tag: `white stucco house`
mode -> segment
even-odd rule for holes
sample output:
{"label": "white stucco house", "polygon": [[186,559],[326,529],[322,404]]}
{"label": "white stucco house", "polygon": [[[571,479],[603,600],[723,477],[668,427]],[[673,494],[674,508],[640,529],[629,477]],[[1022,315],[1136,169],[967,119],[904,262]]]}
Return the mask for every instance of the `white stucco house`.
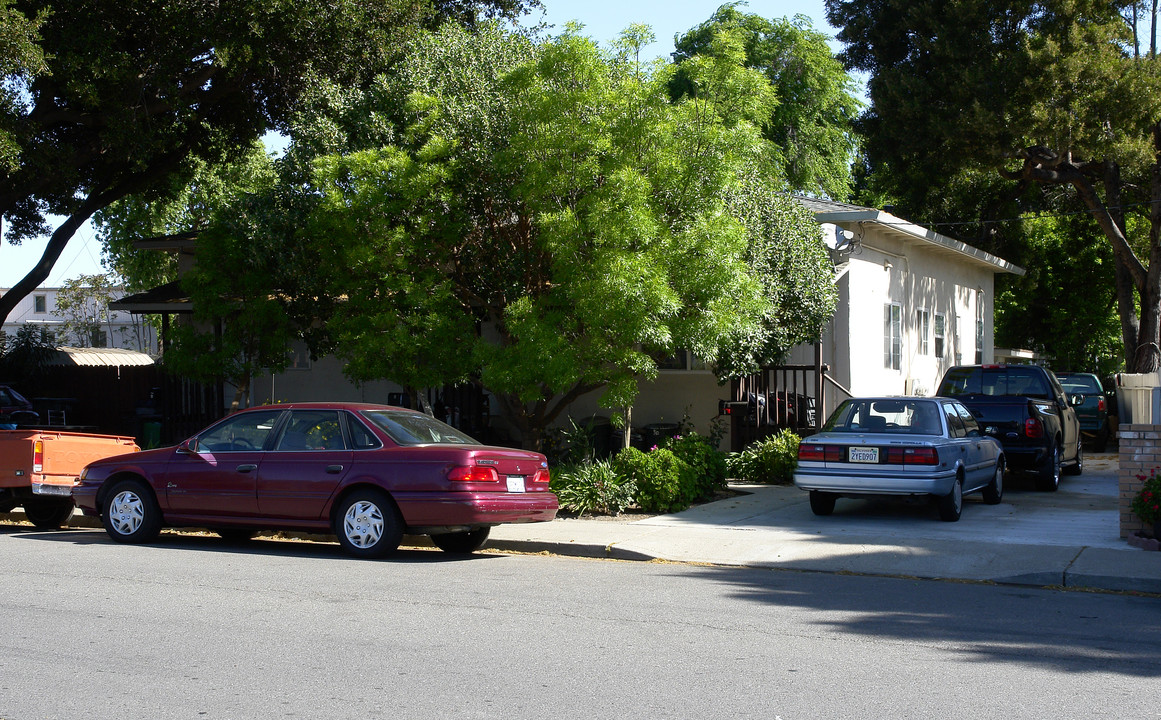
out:
{"label": "white stucco house", "polygon": [[[822,226],[836,264],[836,283],[839,293],[838,308],[822,340],[822,361],[830,366],[830,375],[855,395],[885,394],[932,395],[946,369],[954,364],[994,362],[994,277],[1000,273],[1023,275],[1025,270],[982,250],[901,219],[885,211],[802,197],[797,199],[813,213]],[[814,350],[798,349],[790,362],[807,362]]]}
{"label": "white stucco house", "polygon": [[[154,328],[142,315],[114,310],[109,312],[108,319],[82,338],[66,331],[65,326],[66,318],[57,307],[57,296],[63,288],[55,287],[39,287],[19,302],[14,310],[3,322],[3,331],[11,338],[23,325],[33,325],[47,330],[58,345],[79,347],[127,349],[156,356],[158,349],[157,333]],[[114,288],[111,293],[115,300],[125,295],[124,288]],[[0,295],[7,294],[8,288],[0,288]]]}

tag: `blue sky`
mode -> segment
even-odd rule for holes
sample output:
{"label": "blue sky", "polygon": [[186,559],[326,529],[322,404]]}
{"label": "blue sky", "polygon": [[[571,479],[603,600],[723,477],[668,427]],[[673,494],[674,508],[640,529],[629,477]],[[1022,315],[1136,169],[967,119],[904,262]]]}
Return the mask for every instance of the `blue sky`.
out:
{"label": "blue sky", "polygon": [[[555,32],[559,32],[567,21],[576,20],[583,24],[585,34],[603,44],[616,38],[623,29],[634,23],[650,24],[658,41],[644,50],[646,54],[656,57],[666,57],[673,51],[673,37],[707,20],[722,3],[714,0],[541,0],[545,6],[544,21],[555,26]],[[75,235],[62,254],[45,285],[51,287],[82,274],[92,275],[105,272],[100,263],[101,249],[91,225],[86,224]],[[825,19],[824,0],[775,0],[763,2],[755,0],[744,5],[743,10],[772,18],[791,17],[800,14],[810,18],[815,29],[833,37],[836,31],[827,25]],[[11,246],[5,241],[0,248],[0,287],[8,288],[20,280],[40,258],[46,241],[25,242],[22,246]],[[538,14],[532,17],[532,23],[542,17]]]}
{"label": "blue sky", "polygon": [[[658,41],[646,50],[653,56],[667,56],[672,52],[674,35],[683,33],[707,20],[723,2],[713,0],[541,0],[545,7],[545,19],[559,30],[568,20],[579,20],[585,27],[585,34],[603,44],[615,38],[631,23],[650,24]],[[771,18],[791,17],[801,14],[810,18],[815,29],[833,37],[836,31],[826,23],[824,0],[756,0],[742,5],[743,11]]]}

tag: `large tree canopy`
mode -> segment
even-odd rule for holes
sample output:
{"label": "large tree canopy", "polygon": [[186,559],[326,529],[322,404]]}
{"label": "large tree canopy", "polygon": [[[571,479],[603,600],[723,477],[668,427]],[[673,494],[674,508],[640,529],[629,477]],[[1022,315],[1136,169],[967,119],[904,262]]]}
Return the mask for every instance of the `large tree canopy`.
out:
{"label": "large tree canopy", "polygon": [[[656,357],[683,347],[713,361],[732,335],[768,337],[777,316],[784,346],[819,333],[817,316],[799,317],[771,308],[780,299],[756,268],[770,269],[769,253],[751,250],[748,222],[791,212],[743,181],[757,174],[767,187],[780,181],[763,173],[773,149],[761,136],[759,125],[770,113],[771,87],[762,75],[743,67],[742,43],[736,32],[717,35],[713,52],[690,58],[682,68],[700,87],[698,95],[672,103],[666,90],[675,68],[669,64],[639,65],[633,46],[645,37],[636,28],[612,55],[572,32],[534,47],[493,27],[472,35],[452,27],[417,41],[392,82],[409,99],[405,125],[395,146],[324,158],[316,167],[325,196],[316,233],[344,246],[347,284],[329,329],[356,379],[386,378],[416,387],[475,377],[489,389],[529,445],[579,395],[602,388],[609,407],[632,403],[638,378],[656,374]],[[805,261],[805,281],[828,318],[834,294],[825,263]],[[818,227],[794,225],[804,238],[794,251],[826,259]],[[740,210],[748,200],[762,208]]]}
{"label": "large tree canopy", "polygon": [[[966,184],[981,185],[980,172],[989,171],[1009,180],[1006,200],[1053,197],[1067,190],[1074,210],[1083,208],[1095,222],[1112,250],[1126,364],[1141,371],[1155,368],[1161,358],[1161,202],[1161,86],[1155,58],[1138,56],[1120,9],[1131,3],[1090,0],[1024,0],[956,1],[921,5],[903,0],[827,0],[828,20],[842,29],[838,37],[848,45],[841,57],[849,68],[868,72],[871,107],[861,120],[867,155],[877,182],[901,203],[901,213],[946,221],[947,197],[956,197]],[[1145,233],[1133,238],[1133,214],[1145,220]],[[993,206],[1008,214],[1013,206],[998,196]]]}
{"label": "large tree canopy", "polygon": [[[357,86],[376,73],[416,27],[432,24],[447,16],[472,21],[481,7],[493,11],[513,11],[525,4],[520,0],[490,2],[387,0],[225,0],[221,2],[128,0],[0,0],[0,171],[0,215],[6,239],[12,243],[51,232],[48,245],[39,263],[0,302],[0,317],[6,316],[18,301],[45,279],[76,229],[96,211],[125,196],[157,189],[192,156],[216,163],[246,148],[269,128],[282,128],[302,93],[321,79]],[[48,226],[51,217],[63,218],[54,229]]]}
{"label": "large tree canopy", "polygon": [[[842,200],[849,195],[851,176],[850,168],[856,146],[853,124],[861,105],[854,93],[854,82],[831,52],[826,35],[813,30],[807,17],[771,19],[738,11],[739,1],[721,6],[711,18],[678,39],[674,59],[679,63],[695,55],[711,52],[714,38],[725,29],[737,32],[743,43],[746,66],[763,72],[775,92],[769,116],[762,120],[763,133],[779,150],[780,171],[792,190],[819,194]],[[679,71],[674,77],[670,88],[675,97],[698,92],[687,75]]]}

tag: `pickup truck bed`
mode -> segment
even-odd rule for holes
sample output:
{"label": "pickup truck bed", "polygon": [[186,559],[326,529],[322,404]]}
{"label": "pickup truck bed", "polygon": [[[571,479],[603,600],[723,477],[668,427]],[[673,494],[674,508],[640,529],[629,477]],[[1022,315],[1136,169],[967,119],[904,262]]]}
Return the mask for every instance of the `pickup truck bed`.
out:
{"label": "pickup truck bed", "polygon": [[40,528],[58,528],[68,520],[74,509],[71,490],[83,468],[92,461],[136,451],[138,447],[132,437],[31,429],[0,430],[0,512],[8,512],[15,507],[22,507],[28,520]]}

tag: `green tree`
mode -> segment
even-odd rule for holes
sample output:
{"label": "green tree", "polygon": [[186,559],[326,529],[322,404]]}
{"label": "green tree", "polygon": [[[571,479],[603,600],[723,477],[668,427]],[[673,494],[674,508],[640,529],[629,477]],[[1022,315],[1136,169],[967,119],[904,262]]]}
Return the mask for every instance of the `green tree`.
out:
{"label": "green tree", "polygon": [[[530,446],[574,398],[602,388],[602,403],[613,408],[631,403],[639,380],[656,374],[655,354],[686,348],[710,360],[739,328],[758,335],[770,306],[766,287],[748,262],[749,234],[743,218],[725,198],[745,197],[750,186],[742,182],[768,163],[772,150],[757,126],[770,114],[771,84],[760,74],[742,67],[743,47],[737,32],[722,32],[714,41],[714,52],[691,58],[681,65],[700,92],[672,103],[666,92],[675,67],[663,63],[641,67],[636,50],[648,33],[631,30],[611,53],[571,31],[537,46],[490,25],[474,35],[451,27],[416,41],[390,83],[409,99],[396,146],[323,158],[316,167],[324,198],[313,232],[342,246],[346,285],[330,327],[355,379],[387,378],[415,387],[477,377]],[[807,253],[824,254],[816,227],[804,247]]]}
{"label": "green tree", "polygon": [[1039,258],[1029,265],[1027,275],[1009,281],[998,293],[996,300],[996,345],[1033,349],[1053,359],[1053,369],[1094,372],[1104,377],[1116,372],[1121,364],[1113,262],[1111,250],[1089,217],[1074,215],[1025,220],[1022,224],[1020,256]]}
{"label": "green tree", "polygon": [[[712,52],[713,40],[725,29],[739,32],[744,45],[746,66],[762,72],[773,87],[776,100],[763,124],[763,135],[779,148],[780,173],[791,189],[824,195],[841,200],[850,195],[851,163],[857,146],[853,125],[861,104],[854,93],[854,82],[831,52],[825,35],[814,30],[805,15],[791,19],[768,19],[739,11],[740,2],[733,2],[720,7],[709,20],[688,32],[677,40],[674,58],[678,64],[696,55]],[[687,75],[679,71],[671,81],[670,91],[675,97],[698,92]]]}
{"label": "green tree", "polygon": [[[51,233],[44,255],[31,271],[0,299],[0,317],[7,316],[23,297],[45,280],[76,229],[97,211],[128,195],[170,188],[171,175],[190,171],[190,156],[214,163],[240,154],[269,128],[285,129],[289,114],[305,91],[324,78],[357,87],[379,71],[413,30],[448,17],[472,21],[481,10],[516,12],[524,6],[521,0],[491,2],[384,0],[226,0],[222,2],[126,0],[5,0],[0,6],[0,66],[5,74],[0,87],[0,209],[9,243]],[[64,218],[52,230],[47,223],[55,217]]]}
{"label": "green tree", "polygon": [[1094,218],[1111,250],[1124,356],[1127,367],[1140,371],[1155,370],[1161,358],[1161,213],[1157,199],[1161,197],[1161,87],[1155,58],[1136,53],[1130,28],[1118,11],[1131,4],[1086,0],[958,2],[918,4],[901,0],[827,0],[828,17],[847,46],[841,56],[847,67],[867,72],[871,106],[860,121],[870,163],[881,184],[912,214],[941,205],[937,197],[990,171],[1012,182],[997,206],[1026,208],[1067,194],[1073,209],[1082,209]]}
{"label": "green tree", "polygon": [[104,343],[99,342],[101,332],[112,334],[112,315],[108,304],[115,299],[116,282],[106,274],[82,275],[66,281],[56,296],[56,312],[64,318],[62,328],[66,336],[57,340],[65,340],[78,347],[105,347]]}
{"label": "green tree", "polygon": [[[0,118],[12,118],[25,111],[26,100],[21,96],[20,88],[29,85],[35,77],[44,74],[47,70],[43,51],[39,44],[40,40],[38,29],[44,18],[44,11],[30,18],[13,7],[13,0],[0,0],[0,75],[8,81],[0,83]],[[9,122],[0,122],[0,167],[10,173],[19,167],[20,144],[14,133],[15,128]]]}
{"label": "green tree", "polygon": [[22,387],[31,386],[43,376],[50,362],[57,355],[57,342],[45,326],[25,323],[12,336],[0,330],[0,371],[7,378],[15,382]]}
{"label": "green tree", "polygon": [[195,265],[181,280],[194,308],[192,321],[176,324],[164,363],[175,372],[204,381],[226,380],[236,388],[231,409],[249,406],[252,378],[262,370],[283,371],[292,359],[291,346],[298,340],[314,341],[315,319],[327,316],[331,296],[318,290],[320,258],[331,247],[325,242],[316,243],[299,229],[314,197],[288,184],[279,173],[280,165],[269,158],[260,146],[255,146],[244,162],[215,169],[206,168],[178,199],[182,201],[158,209],[164,217],[174,210],[180,223],[196,220],[199,226]]}

